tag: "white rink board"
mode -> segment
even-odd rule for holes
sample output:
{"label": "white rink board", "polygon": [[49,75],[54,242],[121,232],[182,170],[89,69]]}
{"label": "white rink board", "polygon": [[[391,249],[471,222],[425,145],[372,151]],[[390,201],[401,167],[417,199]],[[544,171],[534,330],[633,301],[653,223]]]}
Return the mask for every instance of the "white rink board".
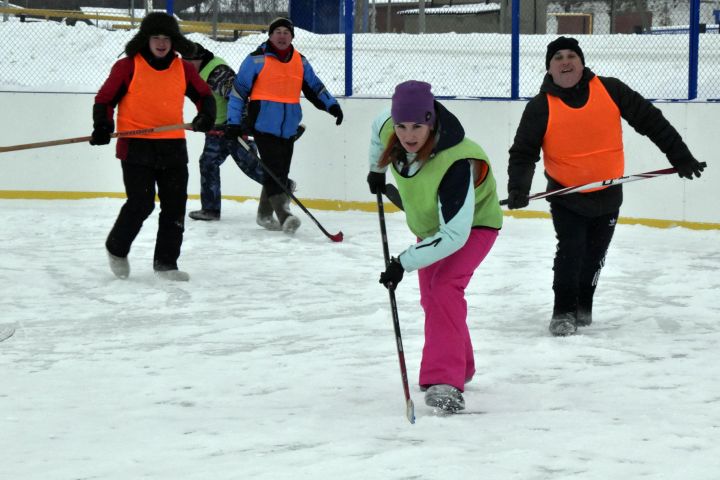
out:
{"label": "white rink board", "polygon": [[[340,98],[345,117],[342,126],[335,126],[335,119],[303,100],[304,122],[309,128],[297,144],[290,176],[297,181],[299,198],[345,201],[374,202],[366,187],[368,137],[372,119],[389,104],[389,99]],[[620,213],[624,217],[695,222],[720,223],[720,208],[716,205],[720,195],[720,171],[712,166],[718,104],[701,102],[656,103],[678,130],[698,160],[708,162],[710,166],[699,180],[685,181],[674,175],[624,185],[625,200]],[[85,143],[0,153],[0,191],[124,192],[119,161],[114,159],[114,141],[110,146],[92,147]],[[0,92],[3,113],[0,117],[0,147],[90,135],[92,128],[91,112],[94,96],[89,94]],[[462,122],[468,136],[479,143],[489,155],[498,181],[500,199],[506,197],[507,155],[526,101],[459,100],[441,100]],[[625,124],[626,174],[640,173],[670,167],[664,156],[650,141]],[[258,185],[246,178],[229,157],[222,168],[222,192],[224,196],[258,197]],[[199,195],[198,159],[202,149],[204,134],[187,132],[190,163],[189,194]],[[544,191],[545,183],[541,162],[536,170],[532,193]],[[529,209],[547,211],[547,203],[541,200],[531,203]],[[194,116],[194,107],[187,102],[185,121],[189,122]]]}

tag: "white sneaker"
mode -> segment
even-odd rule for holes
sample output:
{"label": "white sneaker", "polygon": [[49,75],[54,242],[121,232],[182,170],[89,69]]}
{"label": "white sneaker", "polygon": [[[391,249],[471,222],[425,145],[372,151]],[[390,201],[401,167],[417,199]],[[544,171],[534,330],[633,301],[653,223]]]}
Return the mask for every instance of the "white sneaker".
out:
{"label": "white sneaker", "polygon": [[110,267],[113,274],[118,278],[122,279],[126,279],[129,277],[130,269],[129,262],[127,257],[119,257],[112,254],[106,250],[108,257]]}
{"label": "white sneaker", "polygon": [[186,282],[190,280],[190,275],[186,272],[178,270],[155,270],[155,275],[162,279],[172,281],[179,281]]}
{"label": "white sneaker", "polygon": [[465,404],[464,399],[460,390],[450,385],[444,384],[430,385],[425,394],[425,403],[429,406],[440,410],[445,413],[453,413],[465,409]]}

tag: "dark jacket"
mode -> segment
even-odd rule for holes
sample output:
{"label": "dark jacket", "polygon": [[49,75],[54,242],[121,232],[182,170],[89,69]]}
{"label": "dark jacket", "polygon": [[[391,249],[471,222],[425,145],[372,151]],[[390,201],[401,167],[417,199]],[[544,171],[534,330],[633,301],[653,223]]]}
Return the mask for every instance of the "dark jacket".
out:
{"label": "dark jacket", "polygon": [[[119,159],[130,162],[162,168],[187,163],[187,151],[185,139],[162,139],[118,138],[116,148],[116,155]],[[108,77],[96,95],[93,116],[96,122],[101,115],[113,120],[115,108],[127,92],[134,73],[134,55],[120,59],[114,64]],[[188,61],[182,61],[187,85],[185,94],[196,106],[199,112],[215,117],[215,100],[209,87],[199,76],[195,68]],[[138,51],[145,58],[150,66],[158,70],[166,70],[175,56],[174,52],[161,59],[154,58],[147,46]]]}
{"label": "dark jacket", "polygon": [[[573,87],[565,89],[556,85],[548,73],[545,77],[539,93],[529,101],[524,111],[512,146],[509,151],[508,180],[508,191],[514,190],[529,193],[536,163],[540,157],[540,153],[548,123],[549,108],[546,94],[556,96],[569,106],[575,108],[583,107],[589,98],[589,82],[595,75],[589,68],[585,67],[581,80]],[[660,110],[638,93],[616,78],[597,76],[619,109],[622,118],[640,134],[648,137],[666,156],[671,164],[693,157],[676,129],[669,123]],[[551,196],[546,199],[551,203],[561,205],[579,214],[592,217],[610,213],[619,209],[622,203],[622,185],[617,185],[593,192]],[[547,190],[563,188],[560,184],[546,174],[548,181]]]}

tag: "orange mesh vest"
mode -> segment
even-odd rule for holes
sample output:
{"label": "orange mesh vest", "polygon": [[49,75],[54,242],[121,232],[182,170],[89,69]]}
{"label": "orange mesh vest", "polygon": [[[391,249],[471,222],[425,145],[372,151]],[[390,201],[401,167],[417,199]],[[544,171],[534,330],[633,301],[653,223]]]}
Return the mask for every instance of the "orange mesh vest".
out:
{"label": "orange mesh vest", "polygon": [[[118,105],[117,125],[119,131],[136,130],[183,123],[183,110],[186,87],[186,79],[182,62],[177,56],[172,62],[168,69],[159,71],[152,68],[140,54],[136,54],[134,58],[134,73],[127,92]],[[133,138],[166,139],[174,139],[185,138],[185,131],[181,129],[173,131],[157,132],[129,136]]]}
{"label": "orange mesh vest", "polygon": [[[589,97],[587,102],[582,108],[573,108],[568,106],[555,96],[547,95],[549,110],[548,124],[542,145],[545,169],[549,176],[564,186],[579,185],[622,176],[624,171],[624,154],[622,136],[621,116],[618,108],[598,78],[594,77],[589,83]],[[585,191],[588,192],[608,187],[601,187]]]}
{"label": "orange mesh vest", "polygon": [[302,60],[300,54],[295,50],[290,61],[285,64],[272,56],[264,56],[264,64],[253,85],[250,95],[250,100],[267,100],[281,103],[296,104],[300,104],[300,93],[302,88],[303,74]]}

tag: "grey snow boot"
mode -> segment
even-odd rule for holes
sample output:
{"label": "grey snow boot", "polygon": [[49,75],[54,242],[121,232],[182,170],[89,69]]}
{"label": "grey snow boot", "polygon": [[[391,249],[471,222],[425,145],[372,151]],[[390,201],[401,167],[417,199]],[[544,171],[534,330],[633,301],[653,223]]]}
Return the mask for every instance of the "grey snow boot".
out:
{"label": "grey snow boot", "polygon": [[463,396],[459,389],[447,384],[430,385],[425,393],[425,403],[429,406],[438,409],[444,413],[453,413],[465,409],[465,404]]}
{"label": "grey snow boot", "polygon": [[279,223],[282,225],[282,229],[285,233],[292,234],[298,229],[301,223],[300,220],[291,213],[289,207],[289,196],[283,192],[269,197],[269,201],[274,211],[278,218]]}
{"label": "grey snow boot", "polygon": [[269,201],[266,188],[267,187],[263,186],[259,200],[256,222],[259,226],[272,231],[277,231],[282,230],[281,224],[274,217],[274,212],[273,207]]}
{"label": "grey snow boot", "polygon": [[565,313],[561,314],[554,314],[549,326],[550,333],[554,336],[566,336],[574,334],[577,330],[575,314],[573,313]]}
{"label": "grey snow boot", "polygon": [[114,255],[107,250],[106,250],[108,257],[110,267],[113,274],[118,278],[122,279],[126,279],[129,277],[130,269],[129,263],[127,257],[119,257]]}
{"label": "grey snow boot", "polygon": [[220,220],[220,212],[215,210],[210,210],[200,209],[202,210],[193,211],[189,213],[189,217],[195,220],[212,221],[216,221]]}

